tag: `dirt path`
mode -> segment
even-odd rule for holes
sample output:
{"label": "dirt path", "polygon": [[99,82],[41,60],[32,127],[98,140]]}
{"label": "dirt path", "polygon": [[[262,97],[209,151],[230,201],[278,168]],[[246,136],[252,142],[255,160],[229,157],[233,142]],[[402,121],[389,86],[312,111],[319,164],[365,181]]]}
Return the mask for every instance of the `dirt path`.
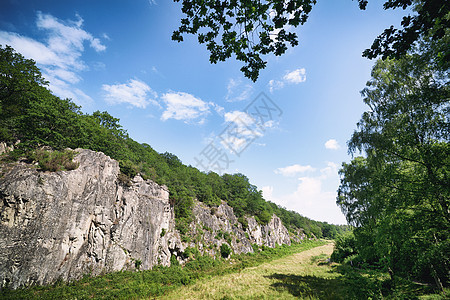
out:
{"label": "dirt path", "polygon": [[255,267],[245,269],[239,273],[228,274],[223,276],[202,279],[193,285],[180,288],[161,299],[246,299],[250,298],[265,299],[294,299],[292,298],[316,299],[321,298],[321,292],[311,288],[310,285],[319,284],[326,284],[327,280],[334,280],[338,275],[330,272],[330,267],[325,264],[321,265],[311,259],[319,256],[323,259],[331,254],[333,250],[333,244],[329,244],[321,246],[266,263]]}

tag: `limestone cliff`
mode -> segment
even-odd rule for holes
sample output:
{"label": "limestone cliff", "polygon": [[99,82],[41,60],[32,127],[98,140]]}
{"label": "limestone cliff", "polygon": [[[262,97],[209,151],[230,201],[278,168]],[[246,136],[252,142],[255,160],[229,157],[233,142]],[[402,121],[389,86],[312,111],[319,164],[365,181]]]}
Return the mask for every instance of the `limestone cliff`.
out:
{"label": "limestone cliff", "polygon": [[290,235],[288,231],[277,216],[273,215],[271,219],[267,225],[261,225],[257,223],[254,217],[247,217],[246,219],[248,224],[247,228],[243,228],[243,226],[234,214],[232,208],[224,202],[217,208],[210,208],[199,202],[197,202],[193,210],[195,220],[191,225],[191,229],[190,234],[192,238],[190,243],[186,243],[186,246],[194,247],[197,246],[201,252],[217,256],[219,247],[224,243],[229,244],[235,254],[253,252],[252,243],[261,246],[275,247],[276,245],[291,244],[291,238],[298,240],[303,239],[302,235],[296,236]]}
{"label": "limestone cliff", "polygon": [[118,176],[120,172],[118,162],[101,153],[77,148],[78,153],[74,160],[79,162],[79,167],[73,171],[45,172],[39,171],[35,166],[23,162],[0,165],[0,285],[14,287],[52,283],[59,279],[66,280],[78,279],[84,274],[97,275],[114,271],[139,268],[143,270],[152,268],[155,264],[170,265],[170,255],[177,255],[181,262],[184,248],[196,246],[204,253],[216,255],[221,243],[229,243],[235,253],[253,252],[252,243],[272,247],[278,244],[290,244],[291,240],[300,238],[290,235],[275,214],[267,225],[261,226],[252,218],[247,218],[248,227],[244,229],[235,216],[231,207],[224,203],[217,208],[209,208],[198,202],[194,208],[194,221],[191,225],[191,241],[183,243],[175,227],[174,211],[169,202],[169,191],[163,186],[137,176],[128,184],[122,183]]}

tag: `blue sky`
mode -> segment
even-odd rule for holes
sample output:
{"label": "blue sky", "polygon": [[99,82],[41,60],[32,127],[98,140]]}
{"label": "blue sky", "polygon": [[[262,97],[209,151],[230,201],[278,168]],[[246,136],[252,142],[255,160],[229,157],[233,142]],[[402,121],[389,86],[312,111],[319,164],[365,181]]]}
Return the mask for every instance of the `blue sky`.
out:
{"label": "blue sky", "polygon": [[289,49],[283,57],[267,56],[268,63],[255,84],[246,78],[239,71],[241,64],[233,60],[211,66],[207,50],[191,36],[182,43],[171,41],[171,33],[178,27],[181,16],[180,4],[165,0],[99,1],[31,1],[3,0],[0,4],[0,45],[8,44],[27,57],[35,60],[50,84],[49,89],[62,98],[72,98],[87,114],[96,110],[105,111],[120,119],[132,138],[142,143],[149,143],[157,152],[173,152],[186,164],[229,173],[242,172],[262,191],[265,198],[313,219],[338,224],[347,223],[335,202],[339,181],[338,170],[342,162],[350,159],[345,146],[365,108],[359,92],[370,78],[370,70],[374,62],[361,57],[362,51],[370,46],[375,37],[390,25],[399,26],[403,11],[382,11],[382,1],[370,1],[366,11],[360,11],[356,1],[321,1],[314,7],[307,23],[295,30],[299,36],[299,46]]}

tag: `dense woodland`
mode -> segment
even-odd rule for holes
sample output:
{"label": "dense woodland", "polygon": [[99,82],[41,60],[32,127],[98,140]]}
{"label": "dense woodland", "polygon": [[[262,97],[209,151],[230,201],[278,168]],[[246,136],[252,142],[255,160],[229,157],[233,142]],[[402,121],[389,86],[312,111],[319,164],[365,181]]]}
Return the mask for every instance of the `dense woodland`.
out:
{"label": "dense woodland", "polygon": [[450,42],[447,34],[443,39],[437,40],[424,39],[417,47],[401,58],[380,60],[373,67],[371,79],[362,93],[364,101],[369,108],[363,115],[349,142],[349,152],[355,155],[362,152],[363,156],[355,156],[351,162],[344,163],[340,171],[341,179],[337,201],[349,223],[355,226],[355,230],[338,241],[337,248],[333,256],[335,260],[351,262],[354,266],[378,268],[390,273],[392,280],[399,277],[433,283],[442,290],[449,285],[450,263],[450,121],[450,102],[448,70],[449,61],[442,58],[448,55]]}
{"label": "dense woodland", "polygon": [[[188,225],[192,220],[192,208],[195,198],[212,207],[220,205],[221,201],[226,201],[234,210],[245,229],[247,225],[244,216],[254,216],[259,223],[266,224],[271,218],[273,213],[280,217],[289,230],[303,229],[308,236],[334,238],[349,226],[338,226],[311,220],[295,212],[287,210],[271,202],[265,201],[260,190],[249,182],[248,178],[242,174],[225,174],[221,176],[213,172],[205,173],[194,167],[184,165],[176,155],[169,153],[158,153],[148,144],[141,144],[133,140],[121,126],[118,119],[105,112],[97,111],[91,114],[82,113],[81,108],[68,99],[61,99],[53,95],[46,87],[47,83],[33,60],[26,59],[9,46],[0,48],[0,140],[12,145],[19,141],[13,152],[8,155],[11,160],[26,157],[30,160],[40,161],[41,169],[57,170],[58,166],[51,166],[41,163],[50,159],[64,161],[63,156],[74,156],[71,152],[57,152],[69,148],[85,148],[102,152],[119,161],[122,174],[120,178],[125,184],[138,173],[143,177],[168,186],[170,193],[170,200],[175,209],[177,226],[181,233],[187,233]],[[52,155],[38,150],[46,145],[56,151]]]}

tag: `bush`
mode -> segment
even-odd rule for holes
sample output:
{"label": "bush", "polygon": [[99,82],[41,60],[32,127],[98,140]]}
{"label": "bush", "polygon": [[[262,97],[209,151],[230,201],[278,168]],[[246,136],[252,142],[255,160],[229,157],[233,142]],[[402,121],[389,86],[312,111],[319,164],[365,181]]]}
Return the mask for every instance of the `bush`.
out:
{"label": "bush", "polygon": [[174,266],[179,266],[180,264],[178,260],[177,261],[177,256],[172,254],[170,258],[170,263],[171,267]]}
{"label": "bush", "polygon": [[128,160],[124,161],[121,160],[119,161],[120,171],[131,179],[132,179],[137,175],[138,171],[138,167]]}
{"label": "bush", "polygon": [[223,235],[223,237],[225,240],[226,241],[231,245],[232,238],[231,237],[230,233],[228,232],[224,232]]}
{"label": "bush", "polygon": [[77,153],[73,150],[53,151],[49,151],[42,149],[38,149],[29,154],[29,159],[38,162],[39,167],[43,171],[49,171],[53,172],[73,170],[79,167],[79,162],[74,162],[73,159]]}
{"label": "bush", "polygon": [[246,231],[248,227],[248,223],[247,219],[243,216],[242,216],[238,218],[238,221],[242,224],[242,228],[245,232]]}
{"label": "bush", "polygon": [[335,248],[331,256],[332,261],[342,263],[347,258],[352,256],[352,257],[356,255],[357,254],[356,245],[356,240],[354,235],[353,232],[347,232],[347,233],[340,235],[336,240]]}
{"label": "bush", "polygon": [[221,245],[220,250],[221,256],[224,258],[228,258],[231,253],[231,249],[228,244],[225,244],[225,243]]}
{"label": "bush", "polygon": [[138,271],[139,270],[142,263],[142,261],[138,259],[136,259],[135,262],[135,267]]}

